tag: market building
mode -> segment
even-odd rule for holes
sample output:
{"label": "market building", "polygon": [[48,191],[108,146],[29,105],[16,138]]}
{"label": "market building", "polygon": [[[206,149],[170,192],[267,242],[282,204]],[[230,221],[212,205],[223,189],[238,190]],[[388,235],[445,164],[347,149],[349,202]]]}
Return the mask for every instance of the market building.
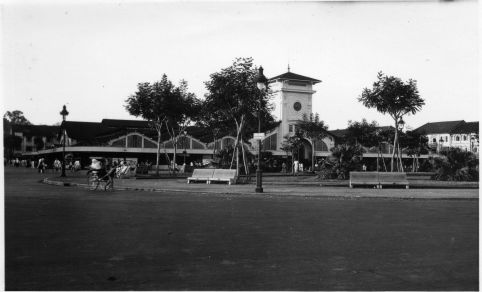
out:
{"label": "market building", "polygon": [[[33,160],[43,157],[48,161],[61,158],[64,151],[63,144],[65,135],[65,153],[68,161],[79,160],[83,166],[87,165],[92,157],[104,157],[116,160],[132,161],[134,163],[155,163],[157,152],[157,132],[150,126],[149,121],[131,120],[104,119],[99,122],[65,121],[59,126],[13,126],[8,129],[9,133],[22,139],[21,145],[15,149],[16,155]],[[265,133],[265,137],[262,142],[263,160],[279,161],[289,160],[289,153],[281,149],[285,138],[295,134],[297,124],[305,115],[309,116],[312,112],[313,94],[316,92],[314,86],[322,82],[320,80],[294,73],[288,69],[286,73],[270,78],[269,83],[273,94],[274,118],[280,122],[275,128]],[[215,160],[235,143],[235,137],[221,134],[216,137],[207,129],[191,126],[173,139],[167,132],[161,133],[160,150],[161,148],[160,165],[167,165],[175,156],[177,164],[191,163],[204,164]],[[467,123],[462,121],[428,123],[417,129],[427,135],[430,145],[441,148],[456,147],[469,151],[478,152],[478,122]],[[311,165],[312,157],[318,160],[331,155],[330,149],[342,142],[347,130],[328,131],[323,139],[315,141],[305,138],[297,157],[306,165]],[[389,143],[383,143],[379,147],[365,148],[364,158],[390,157],[393,146]],[[252,141],[244,145],[253,158],[258,153],[257,144]],[[314,142],[315,148],[313,153],[312,146]]]}

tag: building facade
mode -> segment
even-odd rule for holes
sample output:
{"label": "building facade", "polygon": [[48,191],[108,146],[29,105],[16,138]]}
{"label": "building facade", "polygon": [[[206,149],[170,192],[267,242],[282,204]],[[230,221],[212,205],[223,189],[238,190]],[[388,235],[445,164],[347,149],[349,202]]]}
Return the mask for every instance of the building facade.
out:
{"label": "building facade", "polygon": [[429,147],[438,152],[450,148],[458,148],[467,151],[478,153],[479,151],[479,140],[478,136],[479,130],[479,122],[466,122],[463,120],[458,120],[456,121],[448,121],[427,123],[414,130],[426,136],[428,140]]}

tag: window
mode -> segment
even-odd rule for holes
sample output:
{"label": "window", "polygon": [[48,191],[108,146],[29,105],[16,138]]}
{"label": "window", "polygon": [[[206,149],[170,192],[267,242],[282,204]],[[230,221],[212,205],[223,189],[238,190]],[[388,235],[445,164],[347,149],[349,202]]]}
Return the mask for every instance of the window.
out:
{"label": "window", "polygon": [[457,135],[455,138],[456,141],[460,141],[460,137]]}
{"label": "window", "polygon": [[463,135],[463,140],[466,141],[467,141],[467,136],[465,135]]}
{"label": "window", "polygon": [[294,128],[292,124],[290,124],[289,127],[289,131],[290,133],[295,131],[294,130],[293,128]]}
{"label": "window", "polygon": [[448,142],[448,136],[445,136],[445,142]]}
{"label": "window", "polygon": [[157,143],[154,143],[147,139],[144,139],[144,148],[157,148]]}
{"label": "window", "polygon": [[127,139],[127,147],[132,148],[141,148],[142,146],[142,137],[141,137],[137,135],[129,135]]}
{"label": "window", "polygon": [[112,143],[112,147],[125,147],[125,138],[122,138],[113,142]]}
{"label": "window", "polygon": [[436,138],[433,138],[432,142],[434,143],[438,142],[436,140]]}

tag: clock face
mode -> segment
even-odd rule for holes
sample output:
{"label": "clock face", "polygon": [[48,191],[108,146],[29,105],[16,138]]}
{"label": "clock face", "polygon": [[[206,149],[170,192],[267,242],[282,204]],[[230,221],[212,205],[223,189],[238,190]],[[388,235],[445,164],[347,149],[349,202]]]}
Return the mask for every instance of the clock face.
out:
{"label": "clock face", "polygon": [[296,111],[300,111],[302,107],[300,102],[295,102],[293,106],[294,110]]}

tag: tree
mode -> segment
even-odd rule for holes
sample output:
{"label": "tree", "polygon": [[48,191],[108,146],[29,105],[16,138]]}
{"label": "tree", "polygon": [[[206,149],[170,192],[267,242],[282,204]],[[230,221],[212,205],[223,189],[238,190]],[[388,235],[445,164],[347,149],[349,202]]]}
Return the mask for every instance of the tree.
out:
{"label": "tree", "polygon": [[[373,85],[372,89],[365,88],[358,99],[362,104],[368,108],[376,108],[378,112],[389,115],[394,120],[395,126],[394,132],[395,132],[393,145],[394,147],[391,159],[391,171],[394,172],[394,161],[396,153],[401,160],[401,152],[398,139],[400,130],[404,123],[403,117],[408,114],[414,114],[420,110],[425,103],[423,99],[419,95],[416,81],[411,79],[405,83],[399,78],[385,75],[380,71],[377,76],[378,80]],[[403,167],[401,163],[397,163],[398,171],[403,171]]]}
{"label": "tree", "polygon": [[[164,73],[161,80],[151,84],[147,82],[139,83],[137,91],[126,100],[125,109],[132,115],[139,117],[139,116],[150,122],[151,126],[156,130],[157,134],[156,175],[159,175],[160,148],[162,129],[165,126],[172,138],[177,135],[195,111],[193,108],[199,104],[195,96],[187,91],[187,83],[182,80],[177,88],[168,78]],[[176,145],[176,141],[174,141],[173,145]]]}
{"label": "tree", "polygon": [[188,84],[186,80],[181,80],[178,87],[175,88],[175,93],[174,98],[170,100],[171,109],[167,115],[165,122],[166,127],[173,143],[174,149],[173,160],[173,164],[176,165],[177,147],[179,146],[180,142],[179,138],[184,136],[181,135],[199,114],[201,107],[201,101],[192,93],[188,92]]}
{"label": "tree", "polygon": [[16,110],[12,111],[7,111],[4,115],[4,119],[6,119],[9,123],[13,124],[22,125],[31,125],[31,124],[25,117],[22,111]]}
{"label": "tree", "polygon": [[419,159],[420,155],[428,152],[428,144],[427,146],[428,139],[426,136],[415,131],[408,131],[404,133],[401,131],[399,139],[400,145],[404,152],[409,156],[413,158],[412,163],[412,171],[415,172],[419,169]]}
{"label": "tree", "polygon": [[[299,151],[303,144],[302,140],[304,139],[304,134],[300,129],[296,128],[295,127],[295,131],[294,135],[286,135],[282,144],[281,145],[280,149],[284,151],[288,154],[291,154],[292,160],[291,159],[292,164],[295,161],[294,156],[295,158],[295,153],[297,153],[297,159],[299,159]],[[292,166],[293,175],[294,174],[294,170]]]}
{"label": "tree", "polygon": [[299,127],[301,132],[308,138],[312,141],[312,170],[314,170],[315,160],[315,144],[317,140],[321,140],[327,136],[328,126],[323,122],[325,121],[320,120],[318,113],[310,113],[310,115],[303,114],[302,120],[297,123]]}
{"label": "tree", "polygon": [[[235,129],[235,131],[231,131],[236,137],[234,148],[236,153],[240,150],[243,158],[243,162],[246,173],[249,173],[244,148],[239,146],[248,140],[251,134],[258,131],[258,109],[261,109],[262,131],[270,127],[274,122],[272,115],[270,113],[271,108],[268,103],[269,95],[259,90],[256,85],[257,69],[254,67],[252,58],[236,58],[232,65],[210,75],[210,80],[204,83],[208,91],[205,97],[203,120],[214,129],[216,128],[221,129],[229,124],[231,129]],[[235,154],[229,167],[233,168],[234,157],[240,157]],[[206,113],[211,115],[216,118],[206,119]],[[238,158],[236,163],[239,165]]]}
{"label": "tree", "polygon": [[360,144],[366,147],[378,146],[380,136],[378,134],[379,127],[377,122],[375,121],[368,123],[366,119],[363,118],[361,122],[355,121],[349,121],[347,131],[346,137],[346,142],[351,145],[355,144]]}

